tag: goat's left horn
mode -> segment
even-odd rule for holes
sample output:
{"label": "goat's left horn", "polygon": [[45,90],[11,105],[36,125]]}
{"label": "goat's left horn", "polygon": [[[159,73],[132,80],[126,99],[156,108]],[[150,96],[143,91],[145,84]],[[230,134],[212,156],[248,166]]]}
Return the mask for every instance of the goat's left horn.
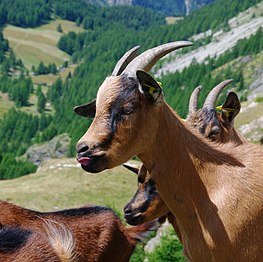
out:
{"label": "goat's left horn", "polygon": [[202,88],[201,84],[200,86],[196,87],[192,93],[189,101],[189,113],[196,112],[198,109],[198,97],[200,92]]}
{"label": "goat's left horn", "polygon": [[134,47],[125,53],[117,63],[112,73],[113,77],[114,76],[120,75],[130,62],[136,57],[138,50],[140,47],[141,46],[136,46]]}
{"label": "goat's left horn", "polygon": [[151,71],[150,70],[160,58],[173,51],[180,48],[190,46],[192,45],[192,43],[188,41],[177,41],[175,42],[167,43],[147,50],[138,56],[128,64],[123,73],[127,73],[135,77],[137,69],[138,70],[143,70],[147,72]]}
{"label": "goat's left horn", "polygon": [[203,105],[203,108],[207,108],[210,109],[214,108],[216,101],[220,93],[223,89],[225,87],[233,81],[233,79],[229,79],[222,82],[213,88],[208,95]]}

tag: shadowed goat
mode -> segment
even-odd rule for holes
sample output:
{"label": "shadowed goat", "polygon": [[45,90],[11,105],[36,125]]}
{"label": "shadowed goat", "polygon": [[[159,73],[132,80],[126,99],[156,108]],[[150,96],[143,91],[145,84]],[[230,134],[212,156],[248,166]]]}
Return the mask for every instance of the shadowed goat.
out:
{"label": "shadowed goat", "polygon": [[0,225],[4,226],[19,227],[48,236],[50,231],[46,229],[49,222],[56,223],[64,227],[71,233],[73,237],[62,238],[66,241],[62,245],[68,247],[72,255],[78,262],[85,261],[128,261],[134,250],[135,246],[156,224],[156,222],[147,223],[135,227],[125,228],[115,213],[109,208],[97,206],[91,206],[65,210],[54,212],[39,212],[23,208],[4,201],[0,201]]}
{"label": "shadowed goat", "polygon": [[187,41],[167,44],[148,50],[130,62],[120,75],[107,77],[98,90],[96,101],[95,118],[87,131],[79,141],[77,145],[77,158],[84,170],[95,173],[122,164],[135,155],[139,157],[150,174],[160,195],[170,210],[176,218],[184,248],[192,261],[252,261],[260,261],[263,256],[263,241],[262,237],[263,229],[263,151],[260,146],[247,143],[238,145],[234,143],[218,144],[208,141],[195,130],[182,121],[163,99],[163,93],[161,87],[147,72],[156,61],[165,54],[179,47],[190,45]]}

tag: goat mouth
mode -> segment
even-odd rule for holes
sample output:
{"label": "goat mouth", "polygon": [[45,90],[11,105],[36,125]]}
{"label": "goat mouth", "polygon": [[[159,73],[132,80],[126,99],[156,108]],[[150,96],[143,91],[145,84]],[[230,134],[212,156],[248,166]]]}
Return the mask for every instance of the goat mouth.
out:
{"label": "goat mouth", "polygon": [[77,156],[77,160],[81,165],[82,169],[83,169],[87,172],[93,173],[97,173],[103,171],[105,168],[106,170],[106,164],[107,162],[104,155],[96,155],[94,156]]}
{"label": "goat mouth", "polygon": [[137,213],[135,214],[125,214],[124,216],[127,223],[131,225],[137,225],[143,223],[143,218],[142,213]]}
{"label": "goat mouth", "polygon": [[92,161],[92,157],[77,157],[77,160],[81,165],[88,166],[91,161]]}

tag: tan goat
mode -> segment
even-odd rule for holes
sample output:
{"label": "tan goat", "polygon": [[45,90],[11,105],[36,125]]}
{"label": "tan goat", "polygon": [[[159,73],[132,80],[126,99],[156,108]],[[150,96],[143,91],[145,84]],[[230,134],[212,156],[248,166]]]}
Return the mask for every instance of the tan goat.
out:
{"label": "tan goat", "polygon": [[[163,47],[170,46],[168,44],[147,51],[132,61],[119,76],[111,76],[105,79],[98,91],[96,102],[96,114],[94,120],[86,133],[77,144],[77,159],[82,165],[83,169],[89,172],[99,172],[107,168],[112,168],[125,162],[135,155],[140,158],[151,175],[162,198],[170,210],[176,218],[182,237],[184,248],[192,261],[261,261],[263,254],[263,242],[262,238],[263,228],[263,151],[260,146],[246,143],[238,146],[233,143],[219,145],[208,141],[195,130],[188,127],[164,101],[161,87],[151,76],[142,70],[148,71],[152,64],[161,57]],[[170,43],[174,51],[174,46],[181,47],[190,43]]]}
{"label": "tan goat", "polygon": [[64,245],[68,246],[72,252],[74,251],[73,255],[78,262],[85,261],[99,261],[103,262],[112,261],[129,261],[137,243],[155,226],[155,222],[143,224],[135,227],[125,228],[115,213],[109,208],[97,206],[91,206],[79,208],[62,210],[60,211],[43,213],[23,208],[4,201],[0,201],[0,225],[5,226],[20,227],[48,236],[50,231],[46,228],[47,223],[58,223],[70,231],[74,238],[64,238],[68,241]]}
{"label": "tan goat", "polygon": [[[246,140],[238,134],[234,128],[234,119],[240,110],[241,105],[237,96],[233,91],[229,93],[223,105],[220,113],[217,113],[215,109],[215,104],[220,92],[233,80],[225,80],[213,88],[208,95],[202,108],[198,110],[198,97],[201,89],[200,86],[194,89],[189,102],[189,111],[186,122],[195,128],[206,138],[214,142],[225,143],[230,141],[235,143],[238,145],[243,143],[241,142]],[[154,182],[144,166],[139,169],[127,164],[122,165],[138,175],[138,188],[132,199],[128,202],[124,208],[125,218],[128,223],[132,225],[136,225],[145,222],[167,215],[170,221],[176,223],[176,219],[172,219],[172,215],[162,199],[158,193]],[[178,225],[173,223],[173,225],[178,232]]]}
{"label": "tan goat", "polygon": [[[235,130],[233,125],[235,116],[237,115],[240,110],[240,103],[236,94],[232,92],[229,93],[225,102],[222,107],[222,110],[220,114],[213,110],[218,96],[223,88],[232,81],[227,79],[212,89],[208,95],[204,104],[203,108],[198,110],[198,96],[201,88],[197,87],[193,92],[190,98],[189,105],[189,111],[187,119],[187,123],[195,128],[206,138],[216,142],[225,143],[228,141],[232,141],[238,145],[245,141]],[[169,222],[172,224],[180,241],[182,240],[180,231],[176,219],[158,193],[153,180],[144,166],[139,169],[124,163],[124,166],[138,175],[138,188],[132,199],[128,202],[124,208],[125,218],[128,223],[132,225],[137,225],[158,218],[162,221],[167,217]],[[184,252],[187,257],[189,257],[186,251]]]}
{"label": "tan goat", "polygon": [[226,87],[233,80],[225,80],[213,88],[208,95],[201,109],[198,109],[198,97],[201,87],[197,87],[193,92],[190,98],[189,105],[189,112],[186,120],[188,124],[196,129],[206,138],[212,141],[216,141],[221,143],[225,143],[230,141],[238,145],[248,141],[238,133],[234,128],[234,120],[236,116],[239,112],[241,107],[237,94],[233,92],[229,93],[224,104],[220,108],[220,112],[217,112],[215,105],[217,99],[222,89]]}

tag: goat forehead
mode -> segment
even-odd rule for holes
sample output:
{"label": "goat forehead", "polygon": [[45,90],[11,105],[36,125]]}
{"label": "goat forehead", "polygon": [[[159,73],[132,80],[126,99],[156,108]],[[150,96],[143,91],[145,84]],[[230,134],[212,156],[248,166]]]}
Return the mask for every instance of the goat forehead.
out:
{"label": "goat forehead", "polygon": [[219,125],[218,117],[217,116],[217,112],[213,109],[202,109],[199,113],[197,118],[200,125],[204,125],[204,126],[209,125],[216,126],[214,125]]}
{"label": "goat forehead", "polygon": [[123,105],[127,103],[131,103],[133,104],[138,101],[138,97],[139,93],[136,80],[133,79],[126,76],[120,76],[114,77],[112,76],[105,79],[105,80],[99,89],[97,96],[97,108],[102,108],[103,110],[111,108],[117,106],[117,107]]}
{"label": "goat forehead", "polygon": [[110,76],[111,77],[107,77],[100,87],[97,94],[97,106],[96,104],[97,108],[99,104],[100,108],[101,107],[109,104],[117,98],[120,91],[121,84],[120,77],[116,77]]}

